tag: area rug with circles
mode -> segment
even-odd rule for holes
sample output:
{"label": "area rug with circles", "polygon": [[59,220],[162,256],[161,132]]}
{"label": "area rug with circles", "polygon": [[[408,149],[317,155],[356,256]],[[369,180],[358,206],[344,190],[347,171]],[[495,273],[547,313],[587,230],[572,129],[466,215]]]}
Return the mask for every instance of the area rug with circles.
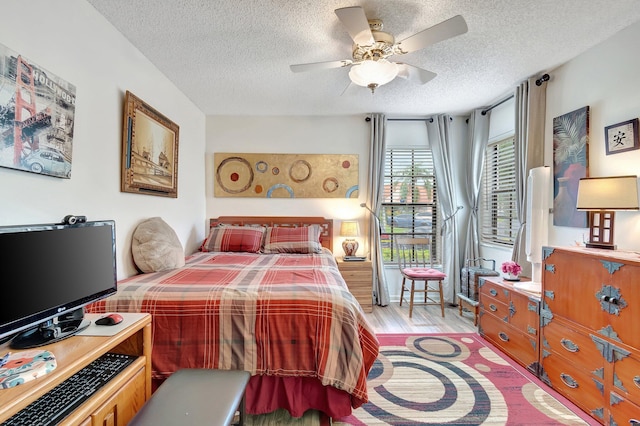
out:
{"label": "area rug with circles", "polygon": [[369,402],[354,411],[349,417],[333,420],[332,425],[585,425],[598,424],[593,419],[542,383],[533,375],[499,352],[475,333],[418,335],[396,334],[377,335],[381,345],[379,355],[368,377]]}

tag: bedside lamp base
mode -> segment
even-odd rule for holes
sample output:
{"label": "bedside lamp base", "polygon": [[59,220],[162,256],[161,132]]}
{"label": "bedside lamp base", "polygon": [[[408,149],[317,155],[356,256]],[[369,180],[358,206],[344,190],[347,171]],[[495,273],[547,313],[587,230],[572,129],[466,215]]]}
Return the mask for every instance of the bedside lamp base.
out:
{"label": "bedside lamp base", "polygon": [[356,240],[352,239],[347,239],[343,241],[342,246],[346,257],[347,256],[354,256],[359,248],[359,244]]}

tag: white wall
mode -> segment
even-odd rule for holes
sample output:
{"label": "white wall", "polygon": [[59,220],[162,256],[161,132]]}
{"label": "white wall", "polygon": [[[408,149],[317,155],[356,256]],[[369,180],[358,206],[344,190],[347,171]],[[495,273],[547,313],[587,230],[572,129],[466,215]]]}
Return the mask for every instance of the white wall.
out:
{"label": "white wall", "polygon": [[[370,123],[366,122],[363,114],[353,116],[287,116],[257,117],[235,116],[209,116],[206,121],[207,137],[205,158],[206,164],[206,217],[215,217],[225,215],[308,216],[321,216],[334,219],[334,253],[341,253],[342,238],[338,236],[341,220],[359,219],[361,232],[365,236],[366,227],[364,221],[365,211],[359,204],[366,201],[370,131]],[[215,152],[249,153],[336,154],[355,154],[359,156],[359,187],[358,198],[347,199],[335,198],[293,198],[214,197],[213,191],[215,178],[214,157]],[[368,246],[364,238],[360,237],[356,239],[360,244],[358,255],[368,254]]]}
{"label": "white wall", "polygon": [[[135,274],[130,251],[131,234],[140,220],[159,215],[174,228],[187,252],[193,252],[204,237],[205,227],[204,171],[205,115],[93,8],[83,0],[50,1],[46,0],[11,0],[2,2],[2,24],[0,28],[0,43],[61,78],[76,86],[76,100],[72,174],[71,179],[61,179],[0,167],[0,225],[59,222],[66,214],[86,215],[89,220],[114,219],[116,223],[118,258],[118,279]],[[128,89],[180,126],[179,142],[178,199],[120,192],[121,148],[124,94]]]}
{"label": "white wall", "polygon": [[[560,67],[549,72],[552,79],[548,82],[545,139],[545,165],[553,166],[553,143],[552,134],[553,118],[588,105],[590,109],[589,126],[589,173],[590,177],[625,175],[640,175],[640,150],[631,151],[606,156],[605,146],[604,127],[640,116],[640,105],[638,89],[640,85],[640,57],[635,53],[640,46],[640,23],[636,23]],[[614,241],[620,250],[640,251],[640,212],[616,212]],[[572,245],[588,239],[588,229],[551,226],[549,240],[550,245]]]}
{"label": "white wall", "polygon": [[[640,175],[640,150],[610,155],[606,155],[604,143],[604,127],[640,116],[640,105],[638,97],[640,57],[628,53],[638,50],[640,37],[640,23],[637,23],[548,73],[552,76],[547,83],[545,129],[545,144],[544,164],[553,168],[553,118],[588,105],[590,109],[589,126],[589,176]],[[640,212],[616,212],[614,240],[619,250],[640,251]],[[495,108],[491,114],[490,140],[497,140],[514,132],[514,104],[512,100]],[[588,228],[576,228],[553,226],[553,214],[549,218],[549,246],[563,246],[581,244],[588,239]],[[497,268],[511,257],[511,250],[485,244],[481,246],[482,257],[496,259]],[[549,190],[550,205],[553,206],[553,189]]]}

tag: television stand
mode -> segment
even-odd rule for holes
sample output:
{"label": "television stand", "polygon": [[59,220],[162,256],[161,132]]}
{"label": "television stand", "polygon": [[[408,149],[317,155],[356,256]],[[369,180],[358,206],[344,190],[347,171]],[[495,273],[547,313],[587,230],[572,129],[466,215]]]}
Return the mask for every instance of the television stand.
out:
{"label": "television stand", "polygon": [[[62,382],[82,369],[107,352],[131,355],[138,357],[129,366],[115,377],[61,422],[66,425],[111,424],[115,426],[125,426],[151,395],[151,318],[150,314],[123,313],[124,322],[113,327],[91,327],[83,333],[42,347],[56,356],[57,368],[47,374],[27,383],[0,391],[0,423],[4,422]],[[0,356],[10,351],[18,353],[6,344],[0,345]],[[101,316],[97,314],[86,314],[87,320],[92,321]],[[94,328],[97,335],[88,335]]]}

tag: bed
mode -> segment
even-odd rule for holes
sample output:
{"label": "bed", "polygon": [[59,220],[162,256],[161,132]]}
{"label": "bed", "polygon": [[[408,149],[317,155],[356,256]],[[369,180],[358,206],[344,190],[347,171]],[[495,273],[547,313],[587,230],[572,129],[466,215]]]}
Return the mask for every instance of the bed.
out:
{"label": "bed", "polygon": [[187,257],[183,268],[142,274],[119,281],[117,294],[87,307],[87,312],[147,312],[152,314],[152,374],[156,385],[180,368],[240,369],[252,374],[246,393],[246,411],[252,414],[268,413],[280,408],[286,409],[293,417],[300,417],[309,409],[319,410],[333,418],[345,417],[368,400],[366,378],[378,354],[378,341],[362,311],[339,272],[332,251],[333,224],[331,219],[290,217],[224,217],[210,219],[210,231],[199,252]]}

